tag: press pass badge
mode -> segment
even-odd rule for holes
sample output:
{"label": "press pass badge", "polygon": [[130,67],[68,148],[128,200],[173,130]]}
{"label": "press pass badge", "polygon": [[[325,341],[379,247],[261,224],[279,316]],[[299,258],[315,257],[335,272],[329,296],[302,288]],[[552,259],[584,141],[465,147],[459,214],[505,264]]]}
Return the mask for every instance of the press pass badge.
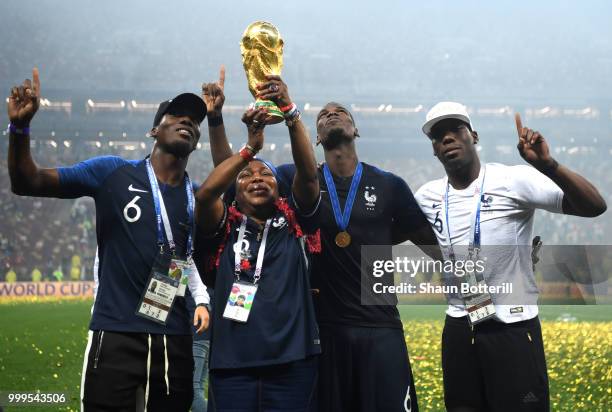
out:
{"label": "press pass badge", "polygon": [[258,285],[239,281],[233,283],[223,315],[224,318],[243,323],[247,322],[253,303],[255,295],[257,291]]}
{"label": "press pass badge", "polygon": [[168,272],[168,277],[179,281],[177,296],[184,297],[188,283],[188,279],[192,269],[192,263],[186,260],[172,259],[170,265]]}
{"label": "press pass badge", "polygon": [[164,247],[166,240],[169,248],[171,259],[165,259],[166,266],[160,266],[154,269],[153,273],[163,275],[176,281],[178,288],[174,295],[184,296],[188,282],[189,272],[192,262],[190,256],[193,247],[192,240],[194,202],[193,187],[190,178],[185,173],[185,185],[186,195],[188,202],[187,212],[189,217],[189,226],[191,230],[188,235],[186,249],[188,258],[186,261],[175,258],[176,246],[172,232],[169,218],[161,192],[149,157],[146,161],[147,172],[151,186],[156,216],[157,243],[160,247],[160,253],[159,257],[166,257],[166,251]]}
{"label": "press pass badge", "polygon": [[137,315],[144,317],[161,324],[165,325],[168,316],[172,309],[179,286],[179,281],[153,271],[148,280],[144,295],[138,307]]}
{"label": "press pass badge", "polygon": [[[466,292],[461,294],[464,302],[470,323],[473,325],[489,319],[495,315],[496,311],[491,296],[487,290],[487,285],[482,275],[478,275],[474,270],[466,270],[465,280],[462,286],[469,288]],[[470,253],[469,259],[472,259],[472,254]],[[476,258],[479,256],[476,253]]]}
{"label": "press pass badge", "polygon": [[[474,272],[473,265],[471,270],[466,269],[465,277],[461,285],[461,297],[468,313],[468,319],[472,325],[491,318],[495,315],[495,308],[491,296],[488,291],[484,277],[481,274]],[[479,259],[479,255],[481,244],[480,212],[484,194],[484,186],[486,174],[486,165],[480,170],[481,180],[480,185],[475,185],[474,195],[476,199],[476,207],[471,219],[472,220],[470,231],[474,234],[468,249],[467,261],[475,261]],[[444,209],[446,221],[446,243],[450,253],[451,260],[455,261],[457,257],[454,252],[451,238],[449,216],[449,200],[450,184],[447,177],[445,180],[446,190],[444,198]]]}
{"label": "press pass badge", "polygon": [[495,307],[489,294],[481,294],[477,296],[464,298],[465,305],[467,310],[470,322],[473,325],[486,320],[492,317],[496,314]]}
{"label": "press pass badge", "polygon": [[257,253],[257,257],[255,269],[253,276],[253,283],[248,283],[240,280],[240,275],[242,271],[242,267],[243,259],[248,259],[249,251],[249,242],[245,242],[245,238],[247,219],[246,215],[243,215],[241,224],[239,230],[238,240],[235,245],[245,245],[245,249],[240,249],[236,248],[234,251],[234,267],[235,281],[232,286],[223,315],[224,318],[243,323],[247,322],[262,273],[262,267],[264,258],[268,235],[272,220],[271,218],[266,221],[261,242]]}

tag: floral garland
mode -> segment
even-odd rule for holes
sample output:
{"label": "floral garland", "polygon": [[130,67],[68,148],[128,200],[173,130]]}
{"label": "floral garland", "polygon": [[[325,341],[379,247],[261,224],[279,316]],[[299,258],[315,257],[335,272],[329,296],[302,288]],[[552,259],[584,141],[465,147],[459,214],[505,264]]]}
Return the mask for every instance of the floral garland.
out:
{"label": "floral garland", "polygon": [[[294,210],[290,207],[285,198],[278,198],[275,202],[275,207],[284,215],[287,220],[289,232],[293,234],[296,238],[300,238],[304,237],[307,248],[310,253],[321,253],[321,247],[320,228],[315,233],[305,235],[297,220]],[[231,232],[232,223],[241,222],[243,214],[233,205],[228,208],[228,213],[225,226],[225,232],[222,240],[215,254],[211,256],[207,265],[207,270],[212,270],[219,266],[222,253]],[[252,266],[248,260],[243,259],[240,264],[242,270],[246,271]]]}

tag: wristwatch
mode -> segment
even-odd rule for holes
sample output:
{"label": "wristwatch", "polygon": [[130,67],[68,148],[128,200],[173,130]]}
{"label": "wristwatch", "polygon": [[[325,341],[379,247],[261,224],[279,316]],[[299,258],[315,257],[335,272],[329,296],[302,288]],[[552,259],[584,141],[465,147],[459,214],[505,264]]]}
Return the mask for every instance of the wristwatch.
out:
{"label": "wristwatch", "polygon": [[206,308],[210,315],[212,312],[212,308],[210,304],[204,303],[200,303],[195,306],[198,307],[202,306]]}

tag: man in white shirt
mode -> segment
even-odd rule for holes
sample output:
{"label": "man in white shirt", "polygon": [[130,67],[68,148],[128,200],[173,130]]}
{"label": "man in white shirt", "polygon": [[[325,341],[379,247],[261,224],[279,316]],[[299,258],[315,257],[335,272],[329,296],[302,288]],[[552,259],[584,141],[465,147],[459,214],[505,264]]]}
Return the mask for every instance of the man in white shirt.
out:
{"label": "man in white shirt", "polygon": [[414,196],[433,227],[441,246],[452,260],[453,250],[461,247],[477,253],[481,246],[498,245],[495,250],[504,252],[487,256],[486,273],[495,273],[495,279],[485,277],[485,283],[512,283],[514,296],[521,296],[521,301],[504,301],[500,296],[492,295],[488,311],[495,314],[480,322],[467,319],[475,308],[450,300],[442,340],[442,360],[446,409],[451,412],[486,411],[549,411],[548,379],[537,306],[538,293],[529,253],[523,253],[531,243],[533,220],[535,209],[586,217],[596,217],[606,210],[605,201],[593,185],[552,158],[547,142],[539,132],[523,127],[518,113],[516,119],[519,153],[530,165],[508,166],[494,163],[481,165],[476,149],[479,137],[473,127],[465,106],[452,102],[440,102],[427,113],[423,131],[431,140],[434,154],[444,166],[447,176],[424,184]]}

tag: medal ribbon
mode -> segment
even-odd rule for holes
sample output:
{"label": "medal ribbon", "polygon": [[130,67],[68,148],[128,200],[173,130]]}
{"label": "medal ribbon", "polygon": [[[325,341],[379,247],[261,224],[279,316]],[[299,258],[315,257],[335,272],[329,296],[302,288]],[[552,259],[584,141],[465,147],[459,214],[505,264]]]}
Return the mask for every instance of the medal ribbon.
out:
{"label": "medal ribbon", "polygon": [[[169,219],[163,198],[153,169],[149,158],[146,158],[146,164],[147,172],[151,187],[155,207],[158,245],[163,249],[164,241],[164,231],[172,254],[175,255],[176,245],[174,241]],[[193,252],[194,211],[195,203],[192,183],[186,172],[185,174],[185,185],[188,204],[187,207],[188,219],[188,223],[190,230],[187,241],[186,250],[187,257],[191,256]]]}
{"label": "medal ribbon", "polygon": [[333,178],[327,164],[323,164],[323,171],[328,190],[335,219],[336,222],[341,231],[345,231],[349,222],[351,213],[359,184],[362,176],[363,166],[361,162],[358,162],[354,175],[353,175],[348,195],[346,201],[344,210],[342,213],[339,200]]}

